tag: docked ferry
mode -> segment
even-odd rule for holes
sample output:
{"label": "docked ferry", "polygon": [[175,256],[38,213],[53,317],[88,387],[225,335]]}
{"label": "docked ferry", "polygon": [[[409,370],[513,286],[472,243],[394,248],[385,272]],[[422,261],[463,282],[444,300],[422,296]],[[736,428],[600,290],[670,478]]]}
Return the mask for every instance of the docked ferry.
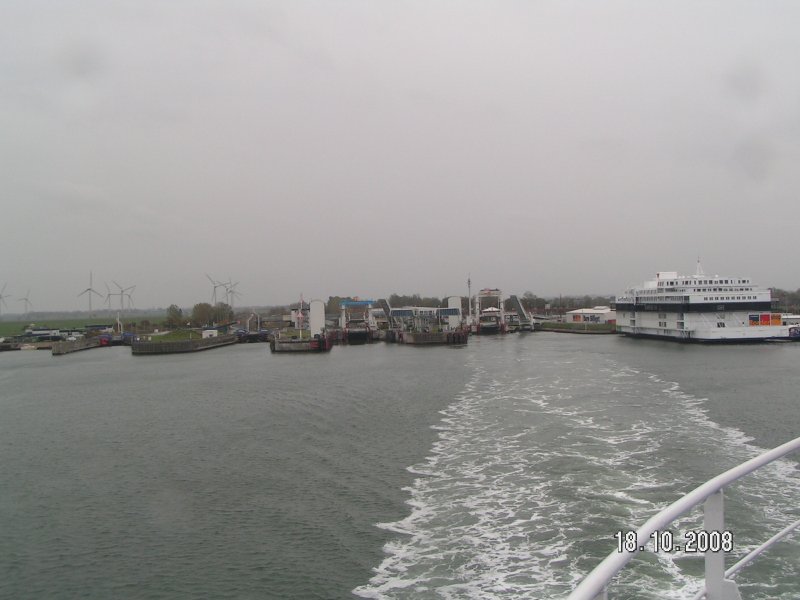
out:
{"label": "docked ferry", "polygon": [[756,285],[750,278],[742,277],[707,276],[698,263],[697,273],[690,276],[680,275],[676,272],[658,272],[655,278],[637,287],[632,287],[616,298],[617,331],[630,336],[669,339],[690,342],[737,342],[800,339],[800,328],[782,323],[781,314],[772,312],[771,290]]}
{"label": "docked ferry", "polygon": [[474,324],[472,329],[475,334],[482,335],[503,333],[507,333],[507,325],[505,317],[503,297],[501,290],[494,288],[483,288],[476,296]]}

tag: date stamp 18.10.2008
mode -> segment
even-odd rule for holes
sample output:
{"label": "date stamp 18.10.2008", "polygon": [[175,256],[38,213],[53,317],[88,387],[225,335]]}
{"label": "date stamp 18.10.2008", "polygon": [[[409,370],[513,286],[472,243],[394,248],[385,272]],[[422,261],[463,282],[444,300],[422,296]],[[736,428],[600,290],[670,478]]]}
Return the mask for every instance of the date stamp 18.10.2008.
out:
{"label": "date stamp 18.10.2008", "polygon": [[652,541],[652,552],[677,552],[694,553],[717,552],[732,552],[734,541],[732,532],[726,530],[720,531],[714,530],[710,531],[700,530],[688,530],[682,534],[667,530],[662,531],[657,530],[650,534],[649,539],[639,540],[637,532],[632,530],[621,530],[616,532],[613,537],[617,540],[617,553],[643,551],[649,548],[648,543]]}

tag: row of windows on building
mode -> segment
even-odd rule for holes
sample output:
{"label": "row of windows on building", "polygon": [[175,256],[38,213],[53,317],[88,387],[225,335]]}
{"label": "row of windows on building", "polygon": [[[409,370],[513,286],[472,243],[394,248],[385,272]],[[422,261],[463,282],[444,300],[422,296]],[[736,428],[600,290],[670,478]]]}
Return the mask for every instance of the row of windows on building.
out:
{"label": "row of windows on building", "polygon": [[752,295],[750,296],[707,296],[703,298],[706,301],[733,300],[758,300],[757,296]]}
{"label": "row of windows on building", "polygon": [[[730,285],[736,285],[749,284],[751,283],[749,279],[717,279],[715,280],[708,280],[690,281],[695,285],[719,285],[723,284]],[[658,282],[658,287],[673,287],[679,285],[685,285],[689,281],[662,281]]]}
{"label": "row of windows on building", "polygon": [[[637,302],[651,302],[655,301],[662,302],[689,302],[689,296],[663,295],[664,294],[658,295],[652,295],[640,294],[636,299]],[[618,301],[619,304],[619,298]]]}
{"label": "row of windows on building", "polygon": [[693,291],[696,292],[701,292],[716,291],[718,292],[733,291],[739,292],[744,291],[752,291],[755,289],[751,287],[735,287],[726,289],[722,288],[715,287],[713,288],[694,288]]}
{"label": "row of windows on building", "polygon": [[[640,296],[637,300],[639,302],[651,302],[655,301],[662,302],[689,302],[689,296],[651,296],[647,295],[644,297]],[[703,301],[737,300],[759,300],[758,296],[754,295],[736,295],[734,296],[703,296]]]}
{"label": "row of windows on building", "polygon": [[[758,315],[750,315],[750,325],[759,325]],[[668,328],[668,323],[665,319],[658,321],[658,328],[664,329]],[[678,320],[675,325],[676,329],[681,330],[685,329],[685,325],[684,321]],[[726,328],[726,323],[722,320],[718,320],[716,324],[716,328]],[[636,319],[630,319],[629,323],[631,327],[636,327]],[[666,316],[660,314],[658,318],[662,319],[666,318]],[[760,323],[763,324],[777,324],[773,322],[771,323]],[[628,315],[623,313],[623,317]],[[718,319],[723,318],[718,315]]]}
{"label": "row of windows on building", "polygon": [[[728,288],[714,287],[706,287],[704,288],[677,288],[673,290],[666,290],[667,293],[674,292],[682,293],[689,292],[705,293],[712,292],[743,292],[754,291],[754,288],[750,287],[732,287]],[[665,290],[648,290],[640,292],[640,296],[656,296],[665,292]]]}
{"label": "row of windows on building", "polygon": [[[683,321],[677,321],[676,324],[676,329],[681,330],[685,329],[685,325]],[[665,329],[669,326],[668,325],[667,321],[658,321],[658,327]],[[636,320],[630,318],[629,323],[631,327],[636,327]]]}

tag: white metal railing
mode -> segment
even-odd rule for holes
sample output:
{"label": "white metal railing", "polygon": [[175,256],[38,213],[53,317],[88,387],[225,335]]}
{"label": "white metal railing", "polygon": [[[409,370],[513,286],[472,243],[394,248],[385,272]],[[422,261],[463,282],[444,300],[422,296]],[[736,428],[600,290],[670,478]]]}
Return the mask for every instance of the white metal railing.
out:
{"label": "white metal railing", "polygon": [[[629,548],[614,552],[605,558],[569,595],[568,600],[607,600],[607,586],[615,575],[639,552],[643,550],[653,535],[668,528],[672,522],[699,504],[704,502],[704,532],[721,532],[725,530],[724,521],[723,488],[763,466],[793,452],[800,450],[800,437],[743,463],[709,480],[650,518],[636,533],[635,543]],[[727,571],[724,567],[726,552],[720,548],[715,551],[705,552],[705,588],[695,597],[699,599],[705,597],[709,600],[740,600],[738,589],[732,577],[757,556],[799,527],[799,520],[774,536]]]}
{"label": "white metal railing", "polygon": [[[724,575],[725,579],[732,579],[740,571],[762,553],[800,527],[800,519],[793,523],[782,530],[760,546],[749,553],[732,567],[726,570]],[[707,590],[705,585],[693,598],[693,600],[701,600],[707,597]]]}

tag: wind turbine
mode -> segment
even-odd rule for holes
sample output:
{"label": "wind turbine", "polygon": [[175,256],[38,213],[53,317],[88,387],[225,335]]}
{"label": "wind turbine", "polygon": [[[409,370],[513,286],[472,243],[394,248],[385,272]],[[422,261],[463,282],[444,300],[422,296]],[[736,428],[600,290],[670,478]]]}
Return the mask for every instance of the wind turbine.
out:
{"label": "wind turbine", "polygon": [[18,299],[19,302],[23,302],[25,307],[25,317],[27,320],[27,317],[29,313],[32,306],[32,304],[29,299],[30,289],[27,290],[26,296]]}
{"label": "wind turbine", "polygon": [[136,285],[134,285],[122,290],[126,298],[127,296],[128,302],[128,309],[133,309],[132,294],[136,287]]}
{"label": "wind turbine", "polygon": [[120,290],[112,295],[120,295],[120,311],[124,310],[124,298],[128,296],[129,304],[129,309],[132,305],[131,294],[135,289],[135,285],[124,288],[118,283],[112,280],[112,282]]}
{"label": "wind turbine", "polygon": [[117,282],[112,280],[112,283],[118,288],[119,292],[111,292],[110,288],[107,283],[105,284],[107,289],[106,301],[109,309],[111,308],[111,296],[119,296],[120,300],[120,306],[117,312],[117,324],[120,335],[122,334],[124,329],[120,317],[121,314],[124,310],[124,301],[126,296],[128,299],[128,308],[132,308],[132,297],[131,295],[135,288],[135,285],[125,288]]}
{"label": "wind turbine", "polygon": [[205,275],[211,283],[213,287],[212,296],[212,303],[215,307],[217,303],[217,289],[221,287],[225,288],[226,284],[221,282],[216,281],[207,274]]}
{"label": "wind turbine", "polygon": [[89,314],[90,317],[93,317],[92,306],[92,293],[102,298],[102,296],[100,293],[93,289],[92,278],[92,273],[90,270],[89,287],[77,295],[79,297],[85,294],[88,294]]}
{"label": "wind turbine", "polygon": [[7,306],[6,301],[5,303],[5,298],[9,298],[12,296],[9,294],[4,294],[5,290],[7,286],[7,283],[5,283],[0,290],[0,316],[2,316],[2,306]]}
{"label": "wind turbine", "polygon": [[226,296],[226,300],[232,311],[234,306],[234,301],[236,297],[241,298],[241,294],[236,290],[236,286],[238,286],[239,282],[232,283],[229,277],[229,280],[227,284],[225,284]]}
{"label": "wind turbine", "polygon": [[105,301],[108,310],[111,310],[111,297],[117,295],[116,293],[111,292],[110,288],[107,282],[104,283],[104,284],[107,290]]}

